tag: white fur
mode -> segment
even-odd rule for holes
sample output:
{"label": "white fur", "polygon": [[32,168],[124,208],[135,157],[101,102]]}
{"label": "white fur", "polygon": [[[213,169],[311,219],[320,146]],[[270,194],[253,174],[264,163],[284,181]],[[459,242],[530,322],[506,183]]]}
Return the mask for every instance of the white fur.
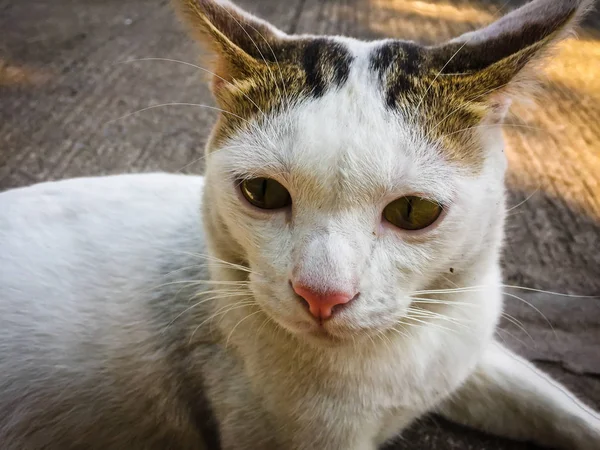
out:
{"label": "white fur", "polygon": [[[100,444],[96,434],[115,448],[157,448],[142,440],[146,400],[153,416],[168,424],[169,446],[185,448],[180,442],[198,432],[185,414],[192,407],[180,398],[192,392],[191,404],[201,400],[195,381],[201,382],[216,416],[223,449],[372,450],[397,435],[417,417],[436,409],[453,420],[516,438],[589,450],[600,446],[600,422],[594,413],[532,367],[494,342],[493,335],[502,307],[501,274],[498,260],[503,236],[505,162],[500,128],[486,127],[478,137],[485,157],[480,172],[447,161],[443,151],[423,138],[409,118],[385,107],[367,56],[374,45],[340,38],[354,56],[348,81],[317,99],[310,99],[241,132],[208,154],[206,178],[156,174],[81,179],[41,185],[0,193],[0,413],[18,403],[15,417],[0,419],[0,439],[7,448],[66,448],[80,438],[87,449]],[[446,213],[432,229],[414,233],[396,229],[382,220],[382,209],[396,198],[417,193],[442,203]],[[358,290],[361,296],[325,323],[326,338],[294,294],[290,280],[329,290]],[[258,176],[274,178],[289,190],[294,204],[290,210],[267,213],[247,205],[238,188],[240,179]],[[416,320],[408,318],[426,295],[418,291],[456,287],[478,287],[458,293],[432,293],[429,298],[440,303]],[[200,270],[193,281],[182,277],[194,256],[208,261],[210,275]],[[226,293],[195,303],[217,285]],[[123,415],[128,419],[121,424],[111,421]],[[167,274],[176,281],[160,284]],[[171,287],[186,282],[186,290]]]}

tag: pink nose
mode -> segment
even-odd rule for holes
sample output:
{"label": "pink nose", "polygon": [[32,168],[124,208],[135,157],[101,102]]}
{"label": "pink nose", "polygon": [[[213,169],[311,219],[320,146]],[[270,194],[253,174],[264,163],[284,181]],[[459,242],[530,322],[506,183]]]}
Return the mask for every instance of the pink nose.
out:
{"label": "pink nose", "polygon": [[341,292],[320,293],[308,287],[294,284],[292,286],[295,292],[307,302],[310,312],[316,319],[325,320],[331,317],[334,311],[334,307],[338,305],[342,305],[346,304],[355,298],[357,294],[352,294]]}

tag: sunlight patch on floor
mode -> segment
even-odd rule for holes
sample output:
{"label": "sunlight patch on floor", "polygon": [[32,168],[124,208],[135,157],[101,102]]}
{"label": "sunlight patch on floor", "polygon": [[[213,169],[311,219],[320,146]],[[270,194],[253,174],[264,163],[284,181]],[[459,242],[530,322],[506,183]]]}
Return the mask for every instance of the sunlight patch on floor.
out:
{"label": "sunlight patch on floor", "polygon": [[49,74],[43,72],[39,70],[9,63],[9,62],[0,58],[0,86],[5,87],[29,85],[41,85],[49,79]]}

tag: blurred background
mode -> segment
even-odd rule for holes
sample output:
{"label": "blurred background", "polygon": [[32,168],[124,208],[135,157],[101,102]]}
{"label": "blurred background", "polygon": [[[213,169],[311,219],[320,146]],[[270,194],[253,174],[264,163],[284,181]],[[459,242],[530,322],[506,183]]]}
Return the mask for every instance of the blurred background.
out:
{"label": "blurred background", "polygon": [[[191,103],[214,106],[202,71],[180,62],[198,64],[198,49],[178,23],[167,0],[0,0],[0,190],[69,177],[152,171],[202,173],[203,148],[216,114],[202,106],[162,105],[166,103]],[[515,104],[505,129],[510,170],[508,176],[509,214],[503,262],[507,284],[569,294],[600,295],[600,13],[591,13],[577,39],[564,42],[540,78],[543,90],[535,104]],[[518,0],[238,0],[238,4],[290,33],[341,34],[367,39],[393,37],[435,43],[477,28],[527,1]],[[559,296],[519,289],[507,289],[507,314],[498,337],[567,384],[595,407],[600,408],[600,300]],[[429,418],[409,432],[394,448],[480,449],[485,448],[529,448],[451,426],[436,418]],[[146,58],[166,58],[178,61],[138,60]]]}

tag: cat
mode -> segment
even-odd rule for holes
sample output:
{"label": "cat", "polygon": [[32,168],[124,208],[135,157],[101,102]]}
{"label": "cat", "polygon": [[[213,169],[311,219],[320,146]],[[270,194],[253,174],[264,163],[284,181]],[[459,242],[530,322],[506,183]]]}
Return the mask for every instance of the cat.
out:
{"label": "cat", "polygon": [[567,36],[591,4],[584,0],[534,0],[484,28],[432,47],[393,39],[365,42],[346,37],[288,35],[224,0],[176,0],[177,11],[212,58],[212,89],[222,112],[207,144],[205,177],[155,173],[84,178],[39,184],[0,193],[0,448],[5,449],[214,449],[373,450],[393,439],[418,418],[432,411],[456,422],[510,438],[553,447],[590,450],[600,448],[600,420],[597,414],[552,380],[496,341],[493,335],[502,309],[500,255],[505,207],[502,121],[514,97],[528,94],[535,69],[558,41]]}

